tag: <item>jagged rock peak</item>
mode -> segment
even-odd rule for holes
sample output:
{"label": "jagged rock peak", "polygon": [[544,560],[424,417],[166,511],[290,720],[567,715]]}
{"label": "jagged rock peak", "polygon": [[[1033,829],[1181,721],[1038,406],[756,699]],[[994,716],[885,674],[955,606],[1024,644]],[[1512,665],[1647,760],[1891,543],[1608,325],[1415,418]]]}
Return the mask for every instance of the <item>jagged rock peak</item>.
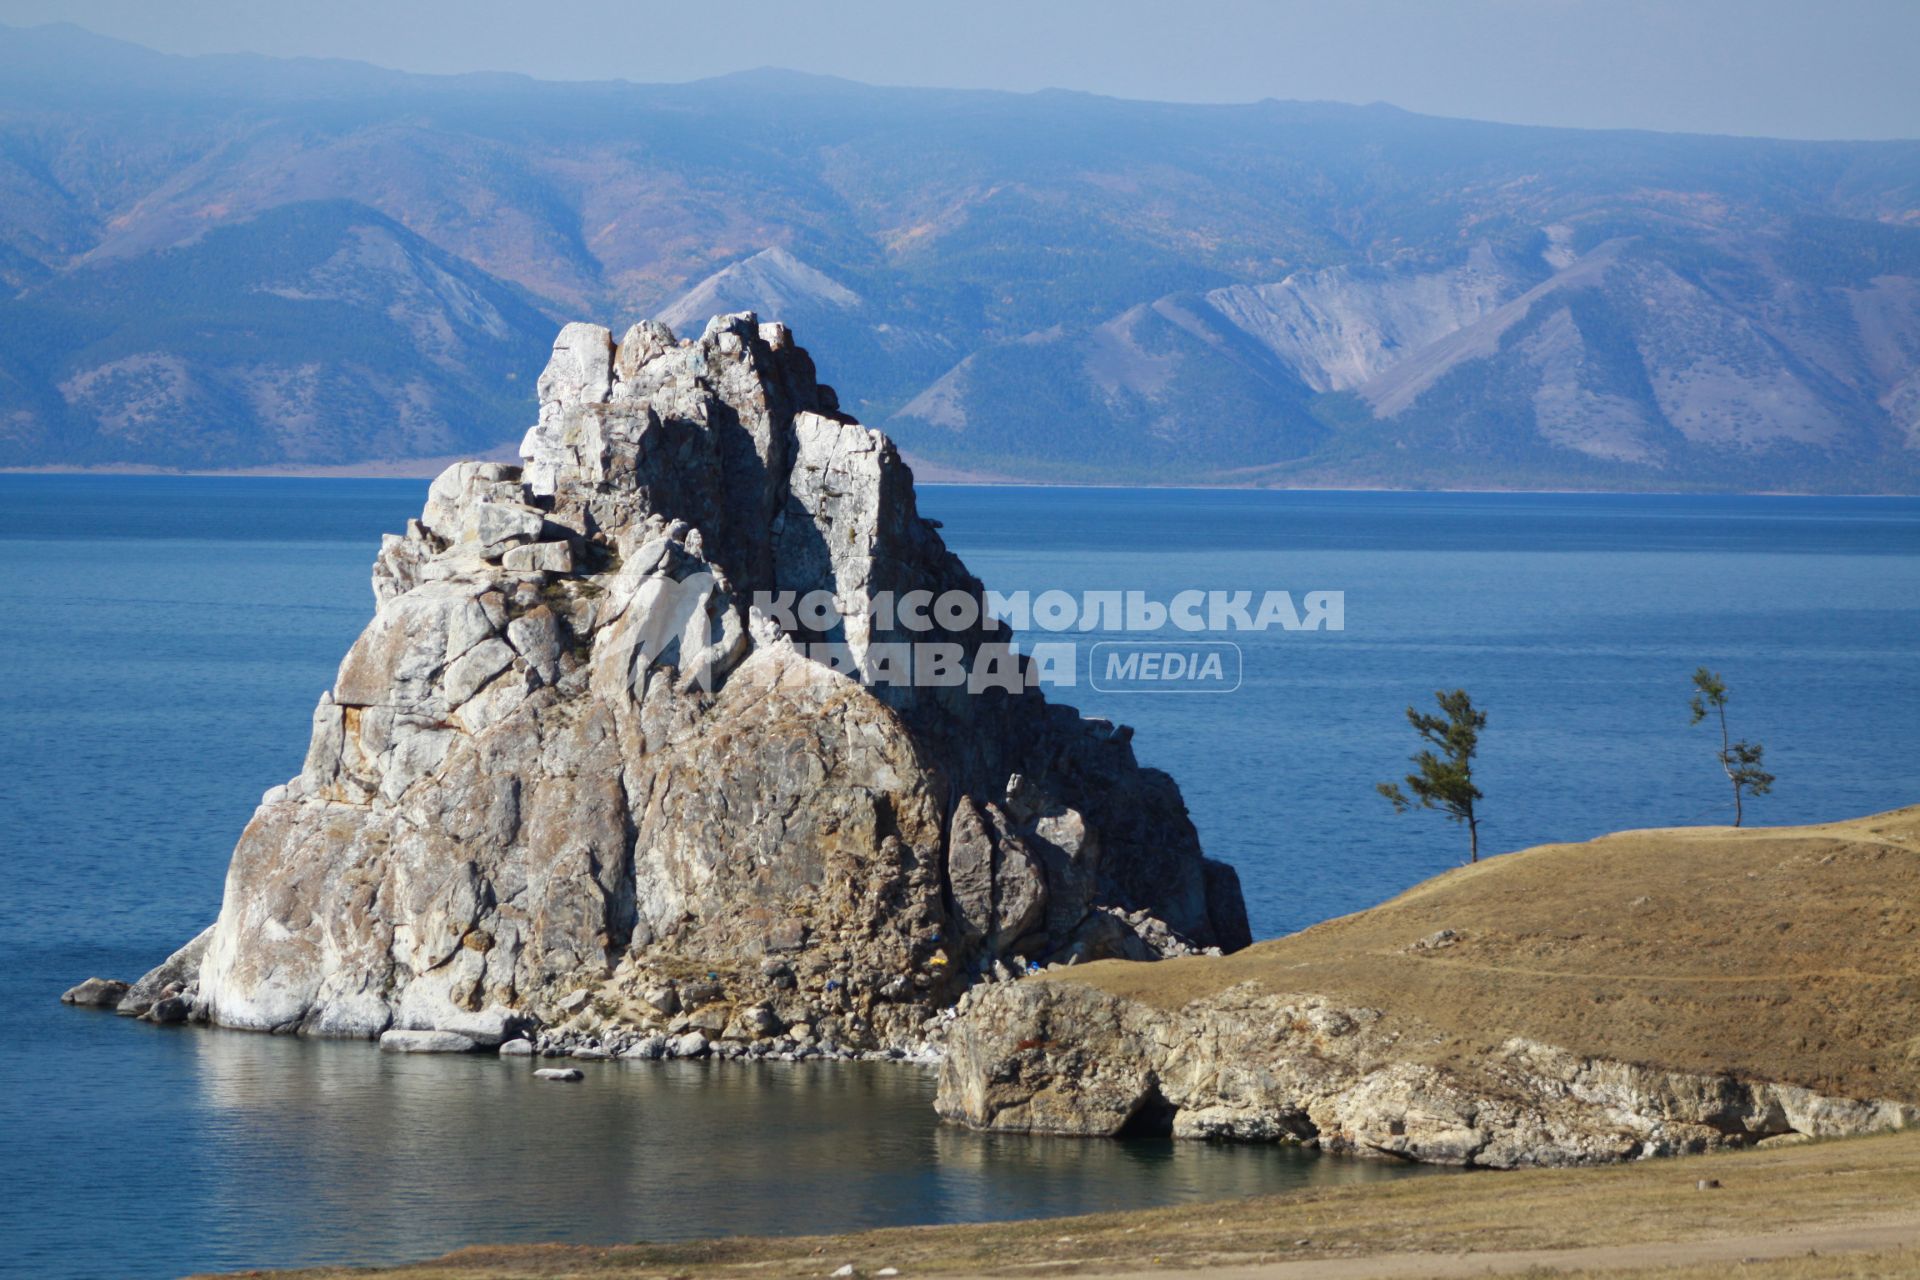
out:
{"label": "jagged rock peak", "polygon": [[[915,507],[911,475],[886,437],[847,418],[786,329],[745,313],[714,318],[695,341],[648,321],[615,342],[602,326],[568,324],[538,385],[539,414],[522,447],[524,466],[460,463],[434,481],[421,517],[384,541],[373,570],[377,611],[319,702],[301,775],[266,794],[235,849],[219,916],[184,995],[200,1018],[235,1027],[371,1037],[390,1029],[454,1031],[484,1045],[535,1028],[553,1044],[763,1053],[769,1045],[907,1046],[970,983],[1020,964],[1240,946],[1248,934],[1234,872],[1205,858],[1173,780],[1134,761],[1129,732],[1051,704],[1034,688],[872,687],[816,655],[824,643],[859,659],[891,638],[948,643],[970,664],[1009,638],[997,621],[909,635],[867,616],[876,592],[981,590]],[[766,601],[828,592],[840,619],[811,628]]]}

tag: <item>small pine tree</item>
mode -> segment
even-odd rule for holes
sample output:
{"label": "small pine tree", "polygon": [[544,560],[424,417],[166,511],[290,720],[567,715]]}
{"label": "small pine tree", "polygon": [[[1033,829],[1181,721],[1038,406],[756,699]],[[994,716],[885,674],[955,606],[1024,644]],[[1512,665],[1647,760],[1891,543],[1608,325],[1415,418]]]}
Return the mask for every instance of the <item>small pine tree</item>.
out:
{"label": "small pine tree", "polygon": [[1472,761],[1476,753],[1479,731],[1486,726],[1486,713],[1475,710],[1467,691],[1435,691],[1442,715],[1424,714],[1409,706],[1405,712],[1411,725],[1430,746],[1410,758],[1417,771],[1405,775],[1406,786],[1413,794],[1411,801],[1397,783],[1382,782],[1375,788],[1401,813],[1417,802],[1421,807],[1442,810],[1450,820],[1466,825],[1469,833],[1470,862],[1477,862],[1478,851],[1476,802],[1483,798],[1472,777]]}
{"label": "small pine tree", "polygon": [[1696,691],[1690,703],[1691,723],[1696,725],[1710,714],[1717,714],[1723,744],[1716,756],[1733,789],[1736,828],[1741,826],[1743,818],[1743,794],[1766,795],[1776,777],[1762,768],[1764,747],[1756,742],[1730,740],[1726,711],[1729,693],[1721,676],[1702,665],[1691,678]]}

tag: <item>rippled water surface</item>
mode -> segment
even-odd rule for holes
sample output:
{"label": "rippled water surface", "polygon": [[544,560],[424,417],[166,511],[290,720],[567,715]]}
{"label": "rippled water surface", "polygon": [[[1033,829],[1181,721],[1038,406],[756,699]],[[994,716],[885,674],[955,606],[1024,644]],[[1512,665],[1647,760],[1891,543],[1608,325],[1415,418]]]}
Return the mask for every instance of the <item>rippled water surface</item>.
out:
{"label": "rippled water surface", "polygon": [[[418,512],[424,483],[0,476],[0,538],[9,562],[0,704],[0,1011],[0,1122],[11,1170],[0,1203],[0,1273],[153,1276],[204,1268],[421,1257],[482,1239],[624,1240],[1024,1216],[1160,1203],[1407,1172],[1399,1167],[1268,1150],[981,1137],[933,1124],[930,1075],[910,1068],[812,1065],[614,1064],[578,1088],[532,1087],[524,1063],[384,1057],[365,1046],[150,1027],[56,1005],[57,992],[89,973],[133,977],[213,917],[231,843],[261,792],[298,770],[313,702],[373,607],[366,577],[378,536]],[[1702,661],[1722,668],[1735,688],[1736,731],[1764,739],[1780,783],[1753,811],[1762,822],[1837,818],[1920,800],[1904,739],[1920,701],[1920,503],[1906,500],[1144,492],[934,487],[921,500],[977,574],[1001,590],[1341,589],[1348,594],[1343,633],[1244,636],[1246,684],[1222,696],[1066,695],[1086,709],[1136,725],[1139,754],[1181,780],[1208,850],[1239,865],[1259,934],[1273,934],[1376,901],[1458,860],[1459,833],[1430,814],[1394,818],[1370,788],[1398,769],[1410,745],[1401,706],[1463,683],[1491,713],[1482,763],[1490,846],[1508,848],[1628,826],[1721,820],[1725,803],[1701,731],[1686,727],[1686,675]]]}

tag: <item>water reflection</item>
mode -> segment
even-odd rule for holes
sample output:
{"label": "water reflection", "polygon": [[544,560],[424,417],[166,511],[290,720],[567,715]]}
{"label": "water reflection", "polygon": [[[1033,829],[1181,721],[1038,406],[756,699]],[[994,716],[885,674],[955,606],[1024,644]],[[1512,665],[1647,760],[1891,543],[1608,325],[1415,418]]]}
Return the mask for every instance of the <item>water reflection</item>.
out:
{"label": "water reflection", "polygon": [[588,1080],[574,1087],[536,1081],[526,1060],[386,1055],[358,1043],[313,1043],[213,1031],[191,1036],[195,1080],[217,1153],[199,1220],[207,1230],[194,1265],[377,1261],[426,1256],[478,1241],[616,1241],[843,1230],[908,1223],[999,1219],[1104,1210],[1255,1193],[1343,1180],[1405,1176],[1403,1167],[1278,1150],[980,1135],[938,1126],[931,1113],[932,1072],[891,1064],[587,1063]]}

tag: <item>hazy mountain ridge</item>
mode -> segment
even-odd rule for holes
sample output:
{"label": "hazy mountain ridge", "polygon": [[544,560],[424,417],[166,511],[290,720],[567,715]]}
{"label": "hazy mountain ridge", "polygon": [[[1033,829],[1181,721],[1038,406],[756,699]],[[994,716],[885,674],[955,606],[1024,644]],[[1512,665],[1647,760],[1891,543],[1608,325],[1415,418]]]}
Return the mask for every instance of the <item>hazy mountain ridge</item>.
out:
{"label": "hazy mountain ridge", "polygon": [[428,456],[495,448],[500,426],[522,417],[531,386],[515,370],[542,351],[529,337],[548,322],[524,292],[481,273],[361,205],[334,200],[290,205],[211,231],[192,243],[136,258],[79,269],[0,304],[4,333],[5,416],[0,418],[0,449],[10,462],[145,463],[188,466],[323,463],[355,458]]}
{"label": "hazy mountain ridge", "polygon": [[[63,28],[0,31],[0,273],[13,292],[0,348],[0,463],[340,461],[500,445],[525,426],[524,394],[556,317],[613,320],[749,307],[796,324],[852,408],[918,454],[964,467],[1055,478],[1913,489],[1920,466],[1920,145],[1783,142],[1516,128],[1317,103],[1190,107],[1089,97],[882,89],[786,72],[681,85],[547,84],[512,76],[422,77],[333,61],[167,57]],[[301,210],[336,210],[314,259],[178,303],[180,254],[219,274],[210,256],[299,224]]]}
{"label": "hazy mountain ridge", "polygon": [[[1163,299],[1152,306],[1206,316],[1188,331],[1236,329],[1261,350],[1180,350],[1177,341],[1136,362],[1160,388],[1174,389],[1135,454],[1158,466],[1204,437],[1186,420],[1229,411],[1221,390],[1264,386],[1267,411],[1293,428],[1292,436],[1266,435],[1274,463],[1214,477],[1254,482],[1599,484],[1608,487],[1911,489],[1920,470],[1920,395],[1913,370],[1920,347],[1920,287],[1909,274],[1868,276],[1840,284],[1774,271],[1762,255],[1782,245],[1756,236],[1759,254],[1701,270],[1688,259],[1710,246],[1660,246],[1621,236],[1564,258],[1543,280],[1492,262],[1479,246],[1455,267],[1436,272],[1362,273],[1340,268],[1261,286],[1215,290],[1196,302]],[[1100,371],[1112,366],[1110,325],[1075,333],[1056,331],[978,354],[901,410],[895,433],[925,449],[926,435],[946,436],[935,456],[957,455],[965,443],[993,452],[998,467],[1047,467],[1027,425],[983,437],[967,429],[1032,375],[1018,353],[1040,342],[1059,352],[1058,375],[1081,383],[1089,403],[1112,394]]]}

